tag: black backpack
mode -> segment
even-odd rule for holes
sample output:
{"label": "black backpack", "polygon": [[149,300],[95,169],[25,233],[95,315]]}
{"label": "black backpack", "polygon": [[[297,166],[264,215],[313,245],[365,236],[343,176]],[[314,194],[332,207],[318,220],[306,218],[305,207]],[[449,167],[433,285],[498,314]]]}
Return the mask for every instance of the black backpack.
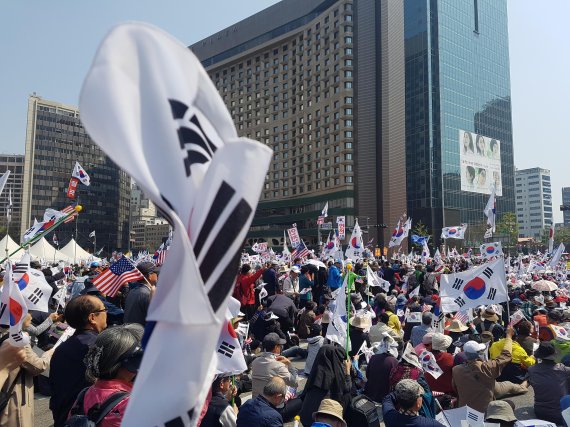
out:
{"label": "black backpack", "polygon": [[353,398],[346,412],[346,421],[349,426],[357,426],[361,427],[372,426],[376,427],[383,421],[382,412],[382,406],[368,398],[366,395],[360,395]]}
{"label": "black backpack", "polygon": [[83,409],[84,405],[84,398],[85,394],[90,387],[87,387],[81,391],[74,405],[71,410],[71,415],[65,423],[63,427],[95,427],[110,413],[113,408],[125,398],[129,396],[129,393],[124,391],[114,393],[105,400],[101,405],[97,404],[88,410],[88,414],[86,416]]}

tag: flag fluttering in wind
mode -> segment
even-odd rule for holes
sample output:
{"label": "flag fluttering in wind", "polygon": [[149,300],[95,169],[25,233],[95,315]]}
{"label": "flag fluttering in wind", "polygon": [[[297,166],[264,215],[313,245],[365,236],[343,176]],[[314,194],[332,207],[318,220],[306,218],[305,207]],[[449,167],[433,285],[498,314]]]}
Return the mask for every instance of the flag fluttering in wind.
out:
{"label": "flag fluttering in wind", "polygon": [[4,277],[4,284],[0,296],[0,324],[9,325],[9,343],[18,347],[22,347],[30,343],[27,335],[22,334],[22,326],[28,311],[25,300],[19,288],[13,279],[11,262],[7,262]]}
{"label": "flag fluttering in wind", "polygon": [[552,257],[552,258],[549,263],[549,266],[553,268],[557,266],[565,250],[565,246],[562,242],[560,244],[555,252]]}
{"label": "flag fluttering in wind", "polygon": [[348,352],[347,346],[350,347],[350,343],[347,339],[347,325],[348,321],[347,314],[347,286],[348,276],[346,274],[342,285],[336,292],[334,311],[333,310],[331,321],[327,330],[326,338],[343,346]]}
{"label": "flag fluttering in wind", "polygon": [[496,190],[493,184],[491,192],[489,199],[484,209],[484,213],[487,218],[487,223],[492,234],[496,231]]}
{"label": "flag fluttering in wind", "polygon": [[367,280],[368,286],[373,287],[379,287],[384,290],[385,293],[389,292],[390,284],[390,282],[389,282],[384,279],[379,277],[368,265],[367,267]]}
{"label": "flag fluttering in wind", "polygon": [[26,252],[22,257],[19,262],[15,264],[12,277],[23,296],[28,309],[43,312],[48,312],[48,306],[52,291],[52,289],[46,280],[42,271],[30,268],[30,255]]}
{"label": "flag fluttering in wind", "polygon": [[550,224],[549,231],[548,248],[548,252],[552,254],[553,250],[554,240],[554,226]]}
{"label": "flag fluttering in wind", "polygon": [[92,238],[96,237],[96,233],[95,230],[93,231],[89,234],[89,238]]}
{"label": "flag fluttering in wind", "polygon": [[464,239],[465,232],[467,228],[467,224],[462,224],[461,226],[457,226],[445,227],[442,229],[441,238],[446,239]]}
{"label": "flag fluttering in wind", "polygon": [[428,236],[426,236],[412,235],[411,238],[412,243],[418,245],[418,246],[422,246],[428,241],[430,237]]}
{"label": "flag fluttering in wind", "polygon": [[411,229],[411,218],[409,218],[405,221],[402,219],[398,221],[398,223],[392,234],[389,244],[389,248],[399,246],[406,237],[408,237],[409,232]]}
{"label": "flag fluttering in wind", "polygon": [[443,312],[465,311],[469,308],[475,308],[481,305],[487,305],[500,303],[508,300],[507,293],[507,284],[503,257],[499,256],[496,260],[468,270],[463,272],[452,274],[442,274],[440,284],[441,307]]}
{"label": "flag fluttering in wind", "polygon": [[494,257],[498,256],[503,254],[502,248],[502,244],[499,242],[489,242],[491,243],[486,243],[481,245],[480,248],[481,256],[488,259]]}
{"label": "flag fluttering in wind", "polygon": [[43,221],[36,223],[25,232],[22,239],[24,243],[29,241],[40,234],[45,232],[53,228],[56,223],[66,215],[64,212],[48,208],[44,214]]}
{"label": "flag fluttering in wind", "polygon": [[357,220],[355,220],[355,223],[350,240],[349,239],[349,244],[345,252],[345,256],[348,258],[355,259],[361,257],[364,251],[364,244],[362,238],[362,232]]}
{"label": "flag fluttering in wind", "polygon": [[11,187],[9,190],[8,202],[7,206],[6,211],[7,222],[9,223],[11,222],[13,206],[12,200],[12,196]]}
{"label": "flag fluttering in wind", "polygon": [[328,200],[322,210],[321,215],[322,216],[326,218],[328,215]]}
{"label": "flag fluttering in wind", "polygon": [[300,242],[291,254],[291,259],[293,260],[296,258],[305,258],[309,256],[310,252],[302,240]]}
{"label": "flag fluttering in wind", "polygon": [[72,178],[77,178],[80,182],[86,186],[90,186],[90,177],[80,164],[76,161],[72,174]]}
{"label": "flag fluttering in wind", "polygon": [[287,240],[286,235],[284,230],[283,249],[282,254],[282,258],[286,261],[290,260],[291,256],[291,253],[287,245]]}
{"label": "flag fluttering in wind", "polygon": [[2,194],[2,192],[7,182],[11,172],[12,171],[8,170],[0,177],[0,194]]}
{"label": "flag fluttering in wind", "polygon": [[134,266],[132,262],[123,255],[119,260],[115,262],[108,268],[92,279],[92,283],[104,294],[112,297],[125,285],[130,282],[134,282],[138,280],[142,280],[145,278],[140,271]]}
{"label": "flag fluttering in wind", "polygon": [[216,345],[225,322],[226,302],[233,289],[242,247],[257,205],[271,157],[271,150],[263,144],[238,136],[232,119],[214,85],[196,57],[185,45],[157,28],[143,24],[124,24],[114,28],[102,43],[84,84],[80,99],[81,120],[90,136],[116,164],[128,173],[167,217],[175,235],[160,274],[158,286],[150,305],[144,342],[145,353],[122,425],[127,427],[145,425],[195,425],[216,369]]}

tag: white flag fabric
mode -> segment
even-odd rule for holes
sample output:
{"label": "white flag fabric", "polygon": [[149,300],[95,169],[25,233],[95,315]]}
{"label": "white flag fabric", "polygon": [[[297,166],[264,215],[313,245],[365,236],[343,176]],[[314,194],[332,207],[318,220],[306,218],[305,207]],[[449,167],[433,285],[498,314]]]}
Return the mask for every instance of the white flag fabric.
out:
{"label": "white flag fabric", "polygon": [[443,371],[440,367],[436,361],[435,357],[432,353],[427,350],[423,350],[419,356],[419,359],[422,365],[424,372],[429,373],[434,379],[438,379],[443,373]]}
{"label": "white flag fabric", "polygon": [[8,201],[6,213],[7,221],[8,223],[11,222],[13,205],[12,200],[12,194],[11,190],[12,190],[10,187],[9,192]]}
{"label": "white flag fabric", "polygon": [[490,196],[486,205],[484,209],[484,213],[487,217],[487,225],[489,225],[489,229],[493,234],[496,230],[496,190],[494,184],[492,187]]}
{"label": "white flag fabric", "polygon": [[74,168],[72,172],[72,177],[75,178],[79,179],[84,185],[89,186],[90,184],[90,178],[86,171],[84,170],[80,164],[76,161]]}
{"label": "white flag fabric", "polygon": [[217,363],[216,374],[239,374],[247,370],[247,365],[236,333],[230,321],[228,320],[222,329],[218,341],[216,348]]}
{"label": "white flag fabric", "polygon": [[508,301],[507,290],[507,282],[505,272],[503,256],[499,256],[496,260],[462,272],[453,274],[442,274],[440,284],[441,308],[444,313],[459,311],[464,311],[469,308],[475,308],[481,305],[490,305]]}
{"label": "white flag fabric", "polygon": [[486,229],[486,230],[484,234],[484,238],[486,239],[487,238],[491,238],[493,234],[493,232],[491,228],[490,228]]}
{"label": "white flag fabric", "polygon": [[386,279],[380,278],[368,265],[367,267],[367,280],[368,286],[373,287],[378,287],[382,288],[385,292],[389,292],[390,284],[391,283],[385,280]]}
{"label": "white flag fabric", "polygon": [[30,257],[29,253],[25,253],[19,262],[15,264],[13,272],[13,280],[17,285],[25,300],[26,305],[28,309],[44,312],[48,312],[48,305],[52,290],[45,278],[43,272],[30,268]]}
{"label": "white flag fabric", "polygon": [[34,221],[34,225],[27,230],[22,237],[24,244],[40,234],[49,229],[59,221],[63,217],[66,215],[65,213],[54,209],[47,208],[44,213],[43,221],[41,222]]}
{"label": "white flag fabric", "polygon": [[345,257],[355,260],[361,257],[364,250],[364,246],[362,238],[362,232],[359,225],[357,220],[355,220],[354,228],[350,239],[349,244],[345,252]]}
{"label": "white flag fabric", "polygon": [[551,253],[553,252],[554,238],[554,231],[555,233],[554,226],[550,224],[549,231],[548,248],[548,252]]}
{"label": "white flag fabric", "polygon": [[553,268],[557,266],[565,250],[565,247],[563,243],[562,244],[561,242],[556,251],[553,255],[552,258],[549,263],[549,266]]}
{"label": "white flag fabric", "polygon": [[11,263],[8,261],[5,266],[6,268],[4,275],[2,290],[0,297],[0,324],[9,325],[9,341],[13,346],[22,347],[29,344],[29,336],[22,334],[22,325],[27,314],[28,310],[23,296],[19,288],[13,280]]}
{"label": "white flag fabric", "polygon": [[290,258],[291,253],[289,249],[288,250],[287,242],[286,233],[284,229],[284,236],[283,245],[282,258],[284,261],[288,261]]}
{"label": "white flag fabric", "polygon": [[428,258],[430,258],[430,251],[428,245],[428,240],[430,239],[425,239],[423,244],[421,257],[421,261],[422,263],[426,263]]}
{"label": "white flag fabric", "polygon": [[92,231],[89,235],[90,238],[92,238],[96,236],[96,235],[95,231]]}
{"label": "white flag fabric", "polygon": [[492,242],[488,243],[485,243],[480,246],[480,250],[481,256],[487,259],[488,259],[499,256],[499,255],[503,255],[502,246],[500,242]]}
{"label": "white flag fabric", "polygon": [[7,182],[11,172],[10,170],[6,170],[6,171],[0,178],[0,194],[2,194],[2,192]]}
{"label": "white flag fabric", "polygon": [[466,224],[462,224],[461,226],[457,226],[447,227],[442,228],[441,238],[446,239],[464,239],[464,237],[467,226]]}
{"label": "white flag fabric", "polygon": [[226,301],[233,288],[243,243],[253,217],[271,157],[271,150],[258,142],[238,136],[230,115],[212,82],[198,60],[187,46],[155,27],[144,24],[124,24],[114,28],[102,43],[84,83],[80,99],[81,120],[89,135],[117,165],[127,172],[162,211],[173,227],[173,241],[161,270],[158,287],[149,307],[144,356],[122,425],[128,426],[176,424],[194,426],[214,375],[216,366],[216,345],[225,322]]}
{"label": "white flag fabric", "polygon": [[331,320],[327,329],[326,338],[341,345],[346,348],[347,342],[347,305],[346,292],[348,285],[347,281],[349,276],[345,274],[345,278],[342,285],[335,293],[336,295],[334,309]]}
{"label": "white flag fabric", "polygon": [[399,220],[397,225],[392,234],[391,238],[389,242],[389,248],[399,246],[406,237],[408,237],[411,226],[411,218],[409,218],[404,222]]}
{"label": "white flag fabric", "polygon": [[516,325],[517,324],[521,321],[527,319],[522,311],[523,310],[516,310],[515,312],[511,314],[510,319],[509,325],[512,326]]}
{"label": "white flag fabric", "polygon": [[328,201],[327,201],[324,207],[323,207],[321,215],[326,218],[328,215]]}
{"label": "white flag fabric", "polygon": [[433,258],[439,264],[442,260],[441,254],[439,250],[439,248],[437,248]]}

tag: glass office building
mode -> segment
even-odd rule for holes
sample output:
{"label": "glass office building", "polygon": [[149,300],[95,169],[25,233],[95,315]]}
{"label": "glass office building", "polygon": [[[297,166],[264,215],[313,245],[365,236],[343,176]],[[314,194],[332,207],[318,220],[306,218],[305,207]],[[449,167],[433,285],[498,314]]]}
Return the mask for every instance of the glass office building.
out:
{"label": "glass office building", "polygon": [[[128,229],[130,194],[130,177],[109,159],[90,138],[80,122],[78,109],[56,102],[44,100],[37,96],[29,96],[28,107],[23,187],[22,196],[22,215],[20,237],[35,219],[41,220],[46,208],[62,209],[78,200],[83,208],[77,223],[77,243],[88,250],[93,249],[93,243],[89,236],[92,231],[96,231],[97,249],[104,248],[104,255],[115,249],[126,249],[128,245]],[[87,171],[91,179],[91,185],[87,187],[79,183],[77,197],[74,201],[66,197],[69,180],[76,161]],[[76,221],[60,225],[56,232],[60,245],[65,245],[76,233]],[[53,239],[50,232],[48,240]]]}
{"label": "glass office building", "polygon": [[[406,73],[406,154],[408,213],[416,222],[420,220],[426,224],[438,242],[441,227],[467,223],[472,226],[484,223],[483,209],[489,197],[490,185],[493,181],[498,188],[497,209],[498,217],[507,212],[515,212],[514,195],[514,172],[510,88],[507,10],[507,0],[406,0],[404,4]],[[465,238],[473,243],[482,240],[482,235],[473,235],[477,227],[470,227]]]}

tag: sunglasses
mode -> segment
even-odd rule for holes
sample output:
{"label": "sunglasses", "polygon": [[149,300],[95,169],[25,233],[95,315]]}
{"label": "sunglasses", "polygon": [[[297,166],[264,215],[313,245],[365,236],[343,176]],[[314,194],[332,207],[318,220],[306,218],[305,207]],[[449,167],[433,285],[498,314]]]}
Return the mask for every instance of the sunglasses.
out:
{"label": "sunglasses", "polygon": [[109,311],[105,308],[102,308],[104,309],[101,309],[91,312],[91,314],[95,314]]}

